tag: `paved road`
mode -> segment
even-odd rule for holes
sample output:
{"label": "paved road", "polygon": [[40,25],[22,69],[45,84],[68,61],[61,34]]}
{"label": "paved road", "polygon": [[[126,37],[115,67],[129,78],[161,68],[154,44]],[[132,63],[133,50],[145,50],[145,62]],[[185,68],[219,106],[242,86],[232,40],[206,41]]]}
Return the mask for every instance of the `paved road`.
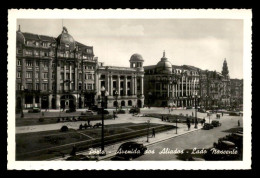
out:
{"label": "paved road", "polygon": [[182,135],[162,142],[157,143],[148,147],[148,150],[154,150],[155,154],[147,154],[137,158],[134,160],[152,160],[156,161],[161,160],[177,160],[176,155],[174,154],[159,154],[164,148],[168,148],[172,150],[179,149],[177,150],[196,148],[207,148],[212,147],[214,142],[217,142],[218,138],[224,137],[226,135],[230,133],[224,132],[222,132],[231,128],[237,127],[238,120],[240,120],[241,125],[243,124],[242,121],[242,117],[234,116],[224,116],[224,118],[221,118],[220,121],[223,125],[220,127],[215,128],[211,130],[200,130],[193,132],[189,134]]}

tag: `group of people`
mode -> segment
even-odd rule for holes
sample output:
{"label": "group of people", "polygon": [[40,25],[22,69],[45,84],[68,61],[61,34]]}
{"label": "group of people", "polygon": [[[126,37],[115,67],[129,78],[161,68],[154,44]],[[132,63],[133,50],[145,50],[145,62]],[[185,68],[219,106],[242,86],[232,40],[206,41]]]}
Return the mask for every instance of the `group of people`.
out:
{"label": "group of people", "polygon": [[85,123],[83,126],[82,123],[80,124],[79,129],[80,130],[84,129],[82,128],[86,129],[91,126],[90,121],[91,120],[88,120],[88,124]]}

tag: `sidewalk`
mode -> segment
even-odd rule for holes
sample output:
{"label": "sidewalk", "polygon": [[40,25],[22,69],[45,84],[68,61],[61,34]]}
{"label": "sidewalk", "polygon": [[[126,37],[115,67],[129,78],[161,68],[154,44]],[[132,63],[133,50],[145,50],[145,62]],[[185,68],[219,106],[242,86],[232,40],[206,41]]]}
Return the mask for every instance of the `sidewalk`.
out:
{"label": "sidewalk", "polygon": [[[146,146],[152,145],[156,143],[160,142],[176,137],[186,134],[196,131],[200,130],[202,127],[199,123],[197,129],[194,128],[194,125],[191,125],[191,127],[189,131],[188,132],[187,125],[185,124],[178,124],[178,128],[177,133],[176,135],[176,129],[174,129],[156,134],[155,138],[151,138],[151,136],[150,134],[149,141],[148,143],[147,140],[147,136],[144,136],[128,140],[122,141],[124,142],[119,142],[114,144],[105,146],[106,156],[101,156],[97,159],[99,160],[103,160],[108,159],[116,155],[116,153],[118,149],[121,144],[129,141],[133,141],[135,142],[142,143]],[[52,159],[49,160],[59,161],[66,160],[71,155],[67,155],[65,157],[61,157]],[[79,152],[76,153],[78,154],[87,155],[91,155],[90,153],[90,149],[85,151]],[[100,151],[100,147],[96,148],[92,148],[92,150],[96,151]]]}

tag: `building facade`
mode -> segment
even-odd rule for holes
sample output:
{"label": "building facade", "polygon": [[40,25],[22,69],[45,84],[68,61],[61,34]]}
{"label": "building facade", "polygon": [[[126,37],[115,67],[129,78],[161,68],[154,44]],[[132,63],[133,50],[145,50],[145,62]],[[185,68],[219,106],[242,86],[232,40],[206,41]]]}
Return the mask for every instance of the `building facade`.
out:
{"label": "building facade", "polygon": [[243,79],[233,79],[229,80],[231,81],[231,106],[235,108],[240,107],[242,108],[243,106]]}
{"label": "building facade", "polygon": [[144,67],[145,72],[144,76],[144,91],[146,100],[146,104],[150,106],[175,106],[180,107],[193,106],[195,105],[195,101],[199,91],[199,77],[198,68],[191,66],[183,65],[185,66],[180,66],[172,65],[170,61],[166,57],[164,51],[163,56],[157,65],[147,66]]}
{"label": "building facade", "polygon": [[98,63],[97,58],[94,58],[93,46],[84,45],[74,40],[72,36],[68,32],[68,30],[64,27],[61,34],[57,38],[41,35],[21,32],[20,27],[16,34],[17,43],[16,60],[16,108],[29,108],[34,107],[59,109],[72,107],[81,108],[94,104],[95,90],[95,72]]}
{"label": "building facade", "polygon": [[[130,107],[134,106],[143,107],[144,103],[144,74],[143,63],[144,61],[141,55],[137,54],[133,54],[130,59],[130,67],[103,66],[102,64],[98,66],[96,73],[96,85],[97,93],[101,93],[101,88],[104,87],[107,92],[107,106],[105,106],[109,108],[118,107]],[[98,99],[98,95],[96,95],[96,100]]]}

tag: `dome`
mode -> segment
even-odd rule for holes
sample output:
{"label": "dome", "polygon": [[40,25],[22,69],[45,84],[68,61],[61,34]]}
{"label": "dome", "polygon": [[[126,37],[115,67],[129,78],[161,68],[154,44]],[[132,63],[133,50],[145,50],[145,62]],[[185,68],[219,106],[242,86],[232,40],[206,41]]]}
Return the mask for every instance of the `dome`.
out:
{"label": "dome", "polygon": [[136,53],[132,55],[130,59],[130,62],[143,62],[144,61],[142,56],[139,54]]}
{"label": "dome", "polygon": [[62,50],[63,48],[68,50],[72,50],[71,51],[75,49],[76,48],[76,44],[74,39],[68,32],[66,28],[67,27],[63,27],[63,29],[62,33],[58,36],[57,41],[59,46],[60,44]]}
{"label": "dome", "polygon": [[160,61],[157,63],[156,68],[157,73],[161,73],[168,74],[172,73],[172,65],[165,56],[165,51],[164,54]]}

